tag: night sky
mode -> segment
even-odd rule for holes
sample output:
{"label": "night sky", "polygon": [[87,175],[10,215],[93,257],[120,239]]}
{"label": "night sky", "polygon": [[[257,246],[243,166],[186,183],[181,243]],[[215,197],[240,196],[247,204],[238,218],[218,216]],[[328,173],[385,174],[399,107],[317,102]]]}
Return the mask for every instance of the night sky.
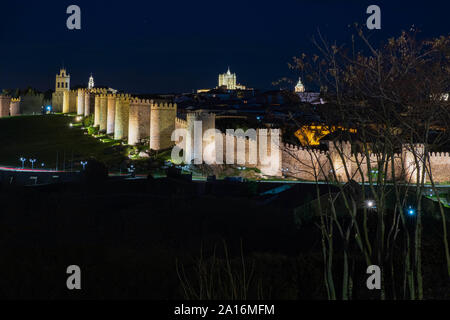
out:
{"label": "night sky", "polygon": [[[330,39],[348,43],[350,36],[348,25],[354,22],[365,23],[367,18],[366,9],[369,4],[378,4],[382,11],[382,30],[370,32],[375,39],[398,35],[402,29],[407,29],[414,24],[428,37],[448,33],[450,29],[450,2],[430,0],[417,2],[399,1],[368,1],[360,0],[334,1],[330,0],[212,1],[56,1],[1,1],[0,10],[0,88],[23,88],[31,86],[43,91],[54,88],[55,76],[64,62],[72,78],[72,86],[86,84],[89,76],[93,72],[97,84],[101,84],[132,93],[153,93],[190,92],[194,89],[216,87],[218,74],[225,72],[228,66],[238,75],[238,82],[253,88],[272,89],[271,83],[285,76],[296,78],[286,65],[294,55],[313,50],[310,39],[319,30]],[[80,5],[82,14],[82,31],[69,31],[66,27],[66,8],[72,4]]]}

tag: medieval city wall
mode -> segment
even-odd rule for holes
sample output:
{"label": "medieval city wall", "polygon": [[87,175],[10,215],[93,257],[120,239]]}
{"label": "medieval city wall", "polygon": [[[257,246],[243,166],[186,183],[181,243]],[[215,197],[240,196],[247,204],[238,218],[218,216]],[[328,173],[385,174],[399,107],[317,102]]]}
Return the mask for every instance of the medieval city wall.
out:
{"label": "medieval city wall", "polygon": [[450,183],[450,153],[446,153],[430,153],[429,158],[430,166],[432,170],[432,177],[434,182],[441,183],[446,183],[446,184]]}
{"label": "medieval city wall", "polygon": [[115,120],[116,100],[116,95],[110,93],[107,97],[107,129],[106,133],[110,135],[114,135],[115,125]]}
{"label": "medieval city wall", "polygon": [[128,145],[134,145],[138,144],[141,140],[150,138],[151,105],[152,104],[151,100],[132,99],[130,102],[129,121],[129,126]]}
{"label": "medieval city wall", "polygon": [[327,152],[319,150],[310,150],[289,144],[282,144],[282,170],[286,176],[294,177],[298,179],[309,181],[321,180],[325,180],[330,171],[330,163],[327,154]]}
{"label": "medieval city wall", "polygon": [[21,96],[21,114],[28,115],[36,114],[40,114],[42,110],[42,106],[44,105],[44,95],[45,94],[28,92],[27,94]]}
{"label": "medieval city wall", "polygon": [[177,113],[177,105],[175,104],[164,102],[153,102],[151,106],[151,113],[150,136],[150,148],[153,150],[162,150],[167,149],[174,145],[171,139],[173,131],[175,130],[175,121]]}
{"label": "medieval city wall", "polygon": [[10,116],[17,116],[21,115],[21,99],[19,98],[12,98],[10,104]]}
{"label": "medieval city wall", "polygon": [[94,103],[94,127],[99,127],[100,125],[100,96],[98,95],[96,95],[93,97],[95,102]]}
{"label": "medieval city wall", "polygon": [[85,114],[85,100],[86,90],[84,89],[78,89],[77,104],[77,115],[82,116]]}
{"label": "medieval city wall", "polygon": [[0,95],[0,117],[7,117],[10,115],[10,111],[11,97],[6,95]]}
{"label": "medieval city wall", "polygon": [[105,132],[106,134],[107,126],[107,112],[108,104],[107,95],[105,94],[101,94],[99,100],[100,98],[100,107],[99,124],[99,128],[100,132]]}
{"label": "medieval city wall", "polygon": [[187,121],[183,119],[176,117],[175,122],[175,129],[186,129],[187,127]]}
{"label": "medieval city wall", "polygon": [[63,106],[64,92],[60,92],[54,92],[52,95],[52,105],[53,111],[59,113],[63,112]]}
{"label": "medieval city wall", "polygon": [[117,95],[116,100],[115,119],[115,123],[114,140],[120,140],[124,139],[128,137],[129,116],[130,102],[130,95]]}

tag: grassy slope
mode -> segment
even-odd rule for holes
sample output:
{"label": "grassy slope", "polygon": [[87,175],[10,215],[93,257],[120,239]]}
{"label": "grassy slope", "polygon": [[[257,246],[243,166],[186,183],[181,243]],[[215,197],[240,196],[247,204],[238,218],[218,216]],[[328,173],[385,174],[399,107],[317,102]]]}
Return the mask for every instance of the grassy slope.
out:
{"label": "grassy slope", "polygon": [[[102,143],[93,137],[84,134],[80,127],[70,127],[70,123],[74,121],[73,117],[58,115],[46,115],[44,116],[28,116],[5,118],[0,119],[0,165],[15,166],[20,166],[19,158],[22,156],[28,158],[35,157],[40,165],[43,161],[46,165],[46,168],[54,168],[56,163],[57,151],[59,154],[59,168],[62,168],[65,152],[66,164],[66,169],[70,168],[70,162],[73,151],[74,162],[85,160],[92,157],[110,164],[120,161],[122,154],[115,152],[105,152],[106,149],[110,148],[115,142]],[[27,165],[31,165],[28,161]]]}

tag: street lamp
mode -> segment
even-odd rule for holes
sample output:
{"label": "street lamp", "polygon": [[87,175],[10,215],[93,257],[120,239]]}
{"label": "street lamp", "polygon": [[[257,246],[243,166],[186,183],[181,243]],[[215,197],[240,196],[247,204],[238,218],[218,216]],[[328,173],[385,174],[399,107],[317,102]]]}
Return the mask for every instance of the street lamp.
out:
{"label": "street lamp", "polygon": [[367,208],[371,209],[375,207],[375,201],[371,200],[367,200],[366,203]]}
{"label": "street lamp", "polygon": [[24,164],[26,160],[25,158],[21,157],[20,160],[22,163],[22,169],[24,169]]}
{"label": "street lamp", "polygon": [[34,159],[31,159],[29,160],[32,164],[32,169],[34,169],[34,163],[38,160]]}

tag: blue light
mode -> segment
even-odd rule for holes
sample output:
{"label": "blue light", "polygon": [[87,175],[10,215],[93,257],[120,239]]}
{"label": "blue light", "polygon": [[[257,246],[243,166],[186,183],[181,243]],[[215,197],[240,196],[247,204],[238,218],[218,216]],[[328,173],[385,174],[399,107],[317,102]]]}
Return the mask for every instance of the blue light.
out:
{"label": "blue light", "polygon": [[408,208],[408,213],[410,216],[414,216],[415,214],[415,210],[410,208],[409,210]]}
{"label": "blue light", "polygon": [[47,106],[46,109],[47,111],[51,111],[52,107],[51,106]]}

